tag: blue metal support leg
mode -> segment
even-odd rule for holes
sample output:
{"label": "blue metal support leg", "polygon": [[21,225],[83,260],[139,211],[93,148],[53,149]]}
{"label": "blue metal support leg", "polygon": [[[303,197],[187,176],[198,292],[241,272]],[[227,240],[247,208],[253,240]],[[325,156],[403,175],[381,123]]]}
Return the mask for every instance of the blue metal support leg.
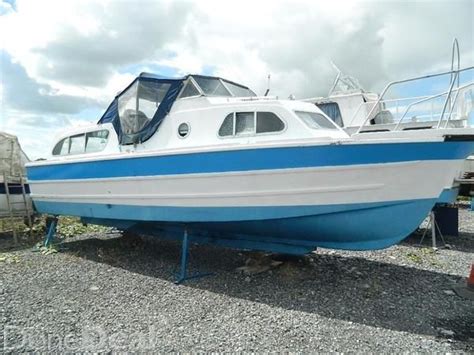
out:
{"label": "blue metal support leg", "polygon": [[187,276],[187,267],[189,251],[189,237],[187,229],[185,228],[184,230],[182,246],[182,250],[180,266],[180,271],[177,279],[175,282],[176,284],[180,284],[186,280],[202,277],[210,275],[212,273],[196,274],[189,276]]}
{"label": "blue metal support leg", "polygon": [[45,237],[44,246],[47,247],[51,244],[54,239],[56,233],[56,229],[58,220],[59,219],[55,216],[50,219],[50,222],[47,235]]}

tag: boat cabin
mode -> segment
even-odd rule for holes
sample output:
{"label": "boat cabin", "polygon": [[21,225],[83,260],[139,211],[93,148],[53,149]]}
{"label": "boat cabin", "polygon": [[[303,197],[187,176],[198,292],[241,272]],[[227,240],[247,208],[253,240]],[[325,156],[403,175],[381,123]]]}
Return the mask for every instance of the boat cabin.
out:
{"label": "boat cabin", "polygon": [[[341,127],[357,127],[362,126],[372,109],[377,103],[379,98],[378,94],[365,92],[351,92],[347,93],[340,93],[327,97],[317,97],[303,100],[313,103]],[[369,123],[373,125],[378,124],[389,124],[393,123],[393,118],[390,111],[386,110],[383,103],[379,103],[377,108],[372,112],[370,121]]]}
{"label": "boat cabin", "polygon": [[146,73],[142,73],[128,86],[116,96],[96,125],[86,128],[82,127],[61,136],[52,150],[52,158],[62,158],[80,154],[114,153],[163,149],[183,149],[250,144],[268,144],[273,141],[311,139],[347,139],[348,135],[313,104],[292,100],[279,100],[274,97],[257,97],[255,93],[247,87],[222,78],[198,75],[189,75],[183,78],[172,79]]}

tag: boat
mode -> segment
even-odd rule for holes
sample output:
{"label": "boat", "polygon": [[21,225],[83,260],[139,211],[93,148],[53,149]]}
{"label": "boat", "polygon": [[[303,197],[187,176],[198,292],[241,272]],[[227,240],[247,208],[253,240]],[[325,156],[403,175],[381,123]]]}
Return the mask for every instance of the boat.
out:
{"label": "boat", "polygon": [[30,191],[28,183],[26,181],[26,174],[25,165],[29,160],[27,156],[23,151],[16,136],[4,132],[0,132],[0,219],[7,218],[23,217],[27,219],[31,217],[33,213],[31,199],[29,195]]}
{"label": "boat", "polygon": [[[301,101],[313,103],[349,134],[395,130],[415,130],[436,128],[440,122],[446,127],[459,128],[474,125],[474,84],[472,80],[461,85],[452,86],[457,80],[449,82],[446,90],[433,94],[421,96],[408,96],[392,98],[385,97],[390,88],[393,92],[396,85],[415,82],[419,85],[430,85],[421,83],[427,79],[452,75],[455,71],[448,71],[390,82],[380,94],[364,90],[355,78],[339,72],[334,83],[327,96],[306,98]],[[469,67],[455,72],[462,73],[474,69],[474,67]]]}
{"label": "boat", "polygon": [[[315,97],[302,100],[314,104],[324,112],[350,135],[358,135],[368,133],[379,133],[383,136],[388,131],[430,130],[442,127],[447,128],[462,128],[474,125],[474,84],[473,80],[460,84],[460,73],[471,74],[474,67],[454,69],[446,72],[430,74],[417,77],[394,81],[387,84],[381,94],[365,91],[356,79],[339,71],[334,83],[326,97]],[[445,190],[439,199],[439,203],[451,203],[455,201],[460,191],[463,195],[470,196],[474,180],[467,177],[474,177],[474,156],[468,156],[462,169],[451,187]],[[447,78],[448,87],[443,91],[423,96],[409,96],[393,98],[387,95],[393,91],[403,92],[403,85],[407,83],[414,83],[420,87],[429,87],[432,83],[425,83],[433,78],[443,78]]]}
{"label": "boat", "polygon": [[355,250],[368,250],[386,248],[402,240],[420,225],[446,187],[450,186],[462,167],[464,159],[474,151],[474,129],[449,127],[422,131],[389,131],[381,135],[369,133],[350,136],[315,105],[307,102],[258,96],[246,86],[218,77],[190,75],[180,78],[167,78],[143,72],[114,99],[96,125],[65,132],[59,136],[47,160],[31,162],[26,165],[32,198],[37,211],[44,214],[78,216],[86,223],[106,225],[133,232],[186,241],[188,236],[196,243],[210,243],[227,247],[303,255],[319,247]]}

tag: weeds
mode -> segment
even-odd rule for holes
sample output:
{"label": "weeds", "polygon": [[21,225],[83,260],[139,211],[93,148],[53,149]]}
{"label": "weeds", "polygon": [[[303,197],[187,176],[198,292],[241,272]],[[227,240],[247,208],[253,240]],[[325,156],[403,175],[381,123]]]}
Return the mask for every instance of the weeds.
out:
{"label": "weeds", "polygon": [[406,258],[410,261],[414,263],[419,264],[428,263],[434,266],[439,266],[441,265],[439,261],[437,260],[436,255],[437,255],[435,250],[431,248],[421,248],[415,251],[411,251],[406,254]]}
{"label": "weeds", "polygon": [[[65,217],[61,216],[58,221],[57,234],[59,238],[67,238],[83,234],[94,233],[108,233],[112,228],[95,225],[86,225],[82,224],[79,218],[71,217]],[[4,220],[0,226],[0,232],[7,233],[14,229],[18,232],[19,235],[29,235],[30,233],[35,237],[43,237],[46,233],[46,218],[42,216],[37,218],[31,228],[19,219],[13,221],[13,223],[9,220]]]}
{"label": "weeds", "polygon": [[20,262],[20,258],[18,255],[7,253],[0,253],[0,263],[15,264],[19,263]]}

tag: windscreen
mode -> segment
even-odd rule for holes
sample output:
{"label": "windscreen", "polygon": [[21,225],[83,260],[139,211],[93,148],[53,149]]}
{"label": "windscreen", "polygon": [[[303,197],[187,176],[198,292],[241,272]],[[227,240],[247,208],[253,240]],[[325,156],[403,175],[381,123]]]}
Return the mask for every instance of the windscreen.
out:
{"label": "windscreen", "polygon": [[323,115],[319,113],[306,111],[295,111],[298,117],[299,117],[304,121],[307,126],[313,129],[337,129],[337,126],[333,123],[327,118]]}
{"label": "windscreen", "polygon": [[224,81],[226,86],[227,86],[234,96],[239,97],[248,97],[257,96],[249,89],[236,84],[226,81]]}
{"label": "windscreen", "polygon": [[195,76],[197,77],[193,77],[197,83],[200,87],[202,91],[205,95],[214,96],[232,96],[232,95],[224,86],[219,79],[215,78],[211,78],[201,77]]}

